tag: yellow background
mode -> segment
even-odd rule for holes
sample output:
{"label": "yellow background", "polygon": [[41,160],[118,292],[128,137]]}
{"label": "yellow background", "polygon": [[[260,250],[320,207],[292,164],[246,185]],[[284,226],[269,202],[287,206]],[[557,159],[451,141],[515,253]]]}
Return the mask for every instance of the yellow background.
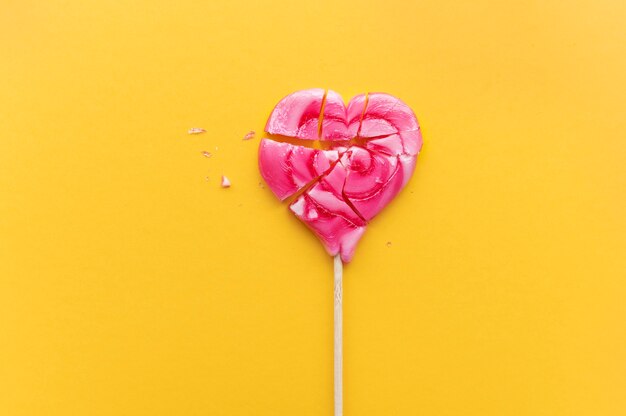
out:
{"label": "yellow background", "polygon": [[[260,183],[256,160],[259,136],[269,111],[283,95],[301,88],[329,87],[348,97],[369,90],[395,93],[415,109],[422,125],[426,144],[409,187],[370,226],[345,274],[345,415],[563,415],[614,416],[626,414],[626,139],[625,135],[626,5],[618,1],[351,1],[271,2],[153,1],[50,1],[0,0],[0,415],[330,415],[332,411],[332,265],[318,241]],[[218,187],[222,172],[233,180],[231,190]],[[206,127],[205,135],[186,135],[189,127]],[[254,142],[240,140],[249,129],[259,132]]]}

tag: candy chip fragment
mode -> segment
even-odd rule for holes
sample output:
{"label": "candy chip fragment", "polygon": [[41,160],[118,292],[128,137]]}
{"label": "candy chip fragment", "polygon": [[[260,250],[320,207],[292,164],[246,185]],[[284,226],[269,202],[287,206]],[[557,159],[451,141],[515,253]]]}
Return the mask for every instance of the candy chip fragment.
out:
{"label": "candy chip fragment", "polygon": [[192,135],[194,134],[198,134],[205,133],[206,131],[206,130],[202,128],[193,127],[188,130],[188,134]]}
{"label": "candy chip fragment", "polygon": [[245,134],[242,140],[250,140],[254,138],[255,136],[255,131],[249,131],[249,132]]}
{"label": "candy chip fragment", "polygon": [[224,175],[222,175],[221,180],[221,187],[224,188],[229,188],[231,185],[231,183],[229,179]]}

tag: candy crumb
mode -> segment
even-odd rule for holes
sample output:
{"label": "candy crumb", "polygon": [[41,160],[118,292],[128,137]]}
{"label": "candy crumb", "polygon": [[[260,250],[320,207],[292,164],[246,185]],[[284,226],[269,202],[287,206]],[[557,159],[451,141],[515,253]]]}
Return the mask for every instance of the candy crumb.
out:
{"label": "candy crumb", "polygon": [[386,244],[386,245],[388,248],[392,246],[392,244],[389,240]]}
{"label": "candy crumb", "polygon": [[254,138],[255,136],[255,131],[249,131],[243,138],[242,140],[250,140]]}
{"label": "candy crumb", "polygon": [[230,181],[226,176],[222,175],[221,186],[223,188],[228,188],[231,186],[231,182]]}
{"label": "candy crumb", "polygon": [[202,151],[201,154],[206,157],[209,158],[213,155],[210,152],[206,151]]}
{"label": "candy crumb", "polygon": [[188,130],[188,134],[198,134],[205,133],[206,131],[206,130],[202,128],[193,127]]}

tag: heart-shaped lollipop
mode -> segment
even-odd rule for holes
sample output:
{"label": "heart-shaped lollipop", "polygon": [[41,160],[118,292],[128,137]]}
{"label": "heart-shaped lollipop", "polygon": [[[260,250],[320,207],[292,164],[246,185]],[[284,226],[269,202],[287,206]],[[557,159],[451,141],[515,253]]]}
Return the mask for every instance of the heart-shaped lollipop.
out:
{"label": "heart-shaped lollipop", "polygon": [[356,245],[365,231],[367,222],[374,218],[404,187],[412,175],[422,143],[420,128],[414,113],[405,103],[393,96],[383,93],[357,94],[346,107],[341,96],[332,90],[310,89],[292,93],[281,100],[272,111],[265,128],[267,133],[299,139],[322,140],[325,150],[266,139],[261,140],[259,155],[259,167],[261,174],[275,195],[282,200],[298,195],[289,207],[320,239],[331,257],[339,253],[343,262],[349,262],[353,257]]}
{"label": "heart-shaped lollipop", "polygon": [[422,139],[418,122],[412,110],[396,97],[382,93],[357,94],[346,107],[340,95],[330,90],[311,89],[295,92],[282,99],[273,110],[264,129],[271,134],[306,140],[321,140],[323,146],[305,146],[267,139],[261,141],[259,153],[260,172],[274,194],[281,200],[292,198],[290,210],[317,235],[330,255],[334,257],[334,400],[335,416],[343,416],[342,290],[343,262],[349,262],[353,257],[356,245],[365,231],[367,222],[376,216],[404,187],[414,171],[417,156],[422,146]]}

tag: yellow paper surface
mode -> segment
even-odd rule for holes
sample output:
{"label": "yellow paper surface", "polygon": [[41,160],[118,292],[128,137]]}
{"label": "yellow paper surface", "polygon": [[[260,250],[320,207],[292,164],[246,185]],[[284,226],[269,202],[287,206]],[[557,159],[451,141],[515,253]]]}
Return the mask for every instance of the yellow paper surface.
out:
{"label": "yellow paper surface", "polygon": [[[418,114],[426,142],[414,176],[404,192],[371,224],[344,276],[345,415],[438,415],[618,416],[626,414],[626,139],[625,135],[626,5],[616,1],[359,1],[48,1],[2,0],[0,18],[0,415],[330,415],[332,411],[332,262],[313,235],[261,184],[255,153],[267,115],[281,96],[301,88],[329,87],[348,97],[364,91],[385,91],[403,98]],[[222,173],[233,181],[228,191],[218,187]],[[206,128],[204,135],[188,136],[190,126]],[[258,132],[255,140],[240,140],[250,129]]]}

